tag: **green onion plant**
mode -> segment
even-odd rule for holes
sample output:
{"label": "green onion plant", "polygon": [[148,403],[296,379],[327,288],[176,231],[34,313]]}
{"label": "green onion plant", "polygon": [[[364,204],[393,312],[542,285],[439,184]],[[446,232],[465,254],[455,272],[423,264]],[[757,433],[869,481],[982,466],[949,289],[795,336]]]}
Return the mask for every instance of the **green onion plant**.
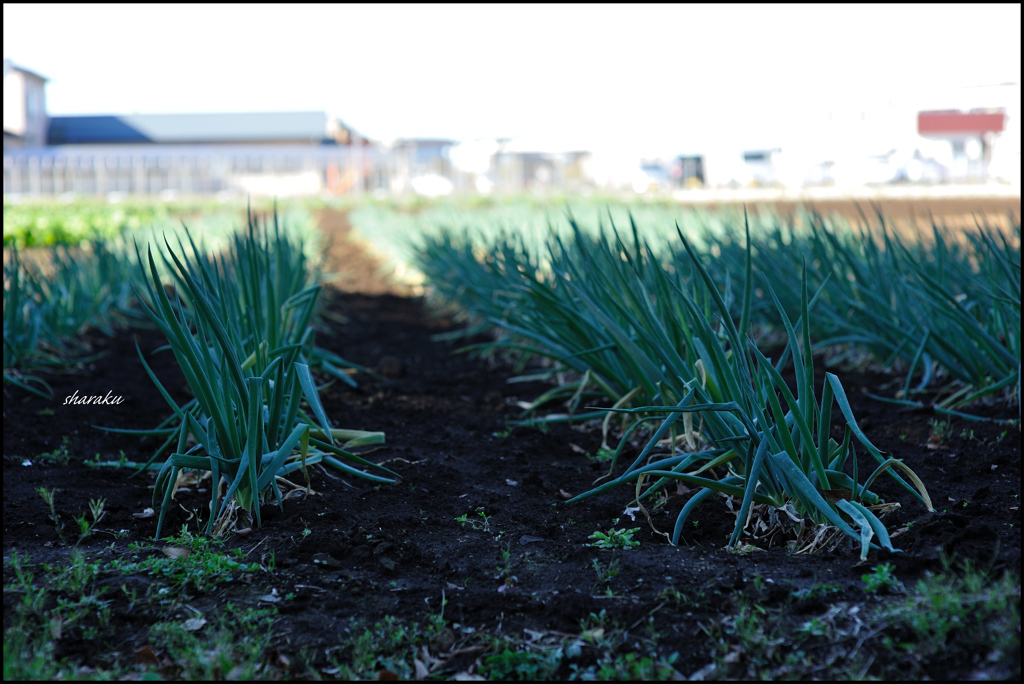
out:
{"label": "green onion plant", "polygon": [[[383,441],[382,433],[332,429],[318,397],[308,358],[314,348],[312,320],[320,286],[307,283],[300,245],[250,219],[248,231],[234,239],[229,255],[221,257],[181,257],[166,239],[160,256],[174,276],[175,287],[163,281],[151,247],[146,251],[144,288],[138,293],[147,314],[164,335],[195,397],[182,406],[176,405],[138,351],[146,370],[174,413],[163,425],[145,433],[164,436],[177,447],[160,466],[153,465],[163,447],[140,469],[159,468],[153,501],[161,500],[157,532],[158,537],[180,473],[187,470],[210,471],[213,480],[207,533],[212,532],[232,499],[245,511],[255,510],[255,524],[261,524],[259,500],[271,491],[282,506],[279,478],[317,462],[375,482],[392,482],[395,474],[349,450]],[[378,476],[359,467],[386,473]],[[308,403],[309,411],[302,410],[302,399]],[[192,241],[193,254],[202,254]]]}

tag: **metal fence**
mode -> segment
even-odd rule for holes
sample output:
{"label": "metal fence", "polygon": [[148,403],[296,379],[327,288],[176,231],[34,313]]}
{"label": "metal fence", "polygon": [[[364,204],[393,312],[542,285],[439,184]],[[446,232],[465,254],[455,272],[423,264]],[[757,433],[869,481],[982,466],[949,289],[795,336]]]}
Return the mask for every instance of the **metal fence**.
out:
{"label": "metal fence", "polygon": [[4,194],[21,196],[122,194],[129,195],[199,195],[232,192],[278,196],[402,191],[415,171],[415,158],[406,151],[384,152],[370,147],[250,146],[66,146],[4,151]]}
{"label": "metal fence", "polygon": [[77,146],[71,145],[29,149],[4,150],[4,196],[26,197],[73,195],[106,196],[112,193],[139,196],[211,195],[221,193],[275,197],[356,194],[438,194],[487,192],[514,193],[533,190],[576,189],[587,182],[585,167],[578,158],[567,164],[564,155],[494,155],[490,172],[468,173],[456,169],[443,148],[398,147],[388,150],[373,147],[248,145],[236,146],[160,145]]}

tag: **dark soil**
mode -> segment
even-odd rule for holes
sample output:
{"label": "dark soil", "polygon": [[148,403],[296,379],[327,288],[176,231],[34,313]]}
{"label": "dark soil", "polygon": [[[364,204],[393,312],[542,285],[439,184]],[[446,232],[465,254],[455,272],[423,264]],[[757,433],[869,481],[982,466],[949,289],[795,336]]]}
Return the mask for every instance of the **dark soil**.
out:
{"label": "dark soil", "polygon": [[[339,291],[331,297],[331,311],[348,319],[331,337],[320,333],[317,343],[388,377],[385,381],[359,375],[357,390],[334,384],[321,397],[334,426],[386,432],[387,444],[368,456],[402,475],[399,484],[377,485],[317,468],[311,471],[314,496],[286,500],[283,513],[274,505],[263,505],[263,528],[227,539],[226,548],[242,548],[250,561],[275,559],[275,572],[197,597],[189,604],[199,610],[215,609],[229,600],[255,606],[271,590],[296,597],[277,606],[275,647],[286,656],[338,646],[353,618],[367,625],[386,616],[420,622],[447,600],[444,614],[455,634],[580,633],[580,621],[604,610],[610,622],[639,638],[650,621],[660,634],[659,653],[680,653],[674,667],[686,677],[710,664],[716,646],[707,629],[746,597],[768,611],[785,609],[789,619],[809,619],[829,606],[816,598],[793,603],[792,592],[825,582],[839,586],[828,601],[866,602],[861,575],[887,561],[906,585],[942,566],[942,557],[1020,573],[1020,427],[953,419],[944,443],[934,448],[930,413],[906,411],[865,398],[864,390],[892,395],[895,379],[882,374],[839,372],[861,426],[879,448],[903,459],[925,481],[937,511],[930,513],[886,477],[876,491],[902,507],[884,519],[902,553],[873,552],[865,565],[849,543],[829,552],[795,555],[782,546],[743,555],[724,550],[735,519],[719,496],[699,507],[680,547],[654,534],[640,514],[634,523],[622,514],[632,492],[618,489],[582,503],[566,505],[565,498],[588,490],[608,466],[590,459],[602,443],[599,425],[508,429],[520,411],[514,402],[533,399],[547,388],[539,384],[507,384],[509,365],[452,353],[454,346],[431,337],[457,328],[449,316],[431,316],[420,299]],[[55,510],[66,522],[88,510],[90,499],[106,497],[108,513],[100,529],[129,532],[119,539],[97,534],[78,546],[88,553],[124,553],[128,544],[152,539],[157,519],[134,517],[152,504],[153,475],[128,478],[129,471],[86,467],[83,460],[95,456],[145,461],[157,444],[91,427],[152,428],[170,413],[137,359],[133,337],[177,402],[190,394],[169,352],[153,353],[165,341],[146,329],[95,343],[108,354],[78,375],[48,376],[55,396],[48,400],[11,390],[4,398],[4,556],[26,552],[34,563],[59,563],[68,556],[36,488],[56,488]],[[127,612],[123,596],[112,615],[114,640],[133,649],[146,645],[148,626],[166,617]],[[107,653],[79,635],[57,640],[57,656],[94,667],[108,666]],[[195,523],[209,500],[195,491],[182,491],[164,526],[165,535]],[[637,527],[638,548],[613,552],[588,546],[592,532],[608,530],[617,518],[620,526]],[[673,489],[671,498],[653,514],[653,525],[668,533],[689,494]],[[436,652],[449,676],[471,667],[480,650]],[[76,390],[80,396],[115,394],[124,400],[117,406],[64,405]],[[592,562],[615,558],[621,571],[609,584],[600,584]],[[967,660],[924,675],[946,678],[972,675],[978,666]],[[897,657],[881,655],[868,672],[885,677]],[[70,460],[63,466],[39,455],[59,449],[66,439]],[[986,410],[997,418],[1017,418],[1017,407]],[[460,515],[483,524],[480,510],[487,515],[487,530],[458,523]],[[337,223],[337,239],[344,243],[346,225]],[[313,668],[324,665],[323,655],[310,658]],[[861,478],[871,465],[861,456]],[[5,591],[5,628],[10,604]],[[634,642],[627,633],[620,650]]]}

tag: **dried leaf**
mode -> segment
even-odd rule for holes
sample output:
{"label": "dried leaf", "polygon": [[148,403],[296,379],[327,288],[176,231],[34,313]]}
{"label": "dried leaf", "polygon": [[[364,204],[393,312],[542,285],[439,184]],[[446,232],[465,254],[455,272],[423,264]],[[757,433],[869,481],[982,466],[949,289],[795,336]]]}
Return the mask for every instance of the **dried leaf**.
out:
{"label": "dried leaf", "polygon": [[276,650],[273,654],[271,659],[279,669],[283,669],[286,670],[290,668],[290,660],[287,655],[283,654]]}
{"label": "dried leaf", "polygon": [[189,619],[184,622],[184,629],[188,631],[196,631],[202,628],[207,622],[203,617],[200,616]]}
{"label": "dried leaf", "polygon": [[134,654],[136,663],[139,664],[156,667],[159,666],[159,660],[157,656],[150,646],[147,644],[134,650]]}

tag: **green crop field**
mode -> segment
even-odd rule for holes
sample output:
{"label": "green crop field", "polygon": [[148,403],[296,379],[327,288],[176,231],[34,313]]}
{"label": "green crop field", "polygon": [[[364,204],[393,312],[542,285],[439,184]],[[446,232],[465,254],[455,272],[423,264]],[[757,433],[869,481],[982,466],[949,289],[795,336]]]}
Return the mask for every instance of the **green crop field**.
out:
{"label": "green crop field", "polygon": [[[254,209],[212,205],[4,205],[5,678],[608,679],[1020,677],[1020,212],[886,213],[885,207],[704,207],[575,199],[554,203],[522,200],[337,206],[320,202]],[[379,268],[396,281],[393,292],[372,295]]]}

